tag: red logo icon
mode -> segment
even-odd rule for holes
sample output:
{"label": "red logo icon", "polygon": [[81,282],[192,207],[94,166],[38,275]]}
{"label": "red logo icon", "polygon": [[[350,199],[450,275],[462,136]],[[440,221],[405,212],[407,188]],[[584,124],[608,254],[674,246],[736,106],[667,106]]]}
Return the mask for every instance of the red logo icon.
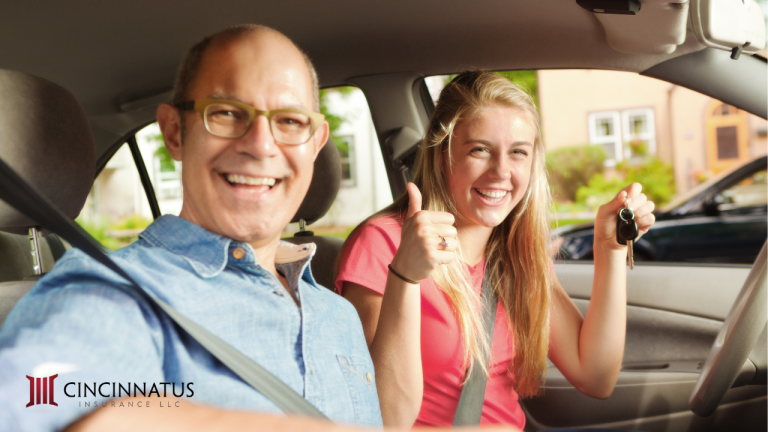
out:
{"label": "red logo icon", "polygon": [[47,404],[55,406],[59,406],[54,400],[54,379],[59,376],[57,374],[43,378],[35,378],[27,375],[26,377],[30,382],[30,399],[26,407],[29,407],[34,405]]}

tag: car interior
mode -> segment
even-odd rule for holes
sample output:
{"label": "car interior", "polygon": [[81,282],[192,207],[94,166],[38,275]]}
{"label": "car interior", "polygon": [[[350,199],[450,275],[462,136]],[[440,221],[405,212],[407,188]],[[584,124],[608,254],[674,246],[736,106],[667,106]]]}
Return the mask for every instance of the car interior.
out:
{"label": "car interior", "polygon": [[[768,112],[766,59],[744,45],[742,50],[705,46],[697,36],[693,8],[706,0],[674,3],[655,0],[599,2],[540,0],[535,2],[487,0],[472,3],[398,0],[363,4],[347,0],[324,2],[156,2],[137,0],[130,2],[18,2],[6,5],[0,20],[0,157],[74,221],[81,210],[94,180],[122,145],[134,143],[137,131],[154,121],[156,105],[169,100],[176,70],[186,49],[203,37],[231,25],[247,22],[263,24],[283,32],[308,54],[317,68],[321,87],[354,86],[362,90],[369,106],[393,197],[401,195],[410,176],[415,152],[434,106],[425,82],[427,76],[457,73],[464,70],[603,69],[635,73],[692,89],[765,119]],[[753,265],[682,263],[639,263],[628,275],[628,325],[623,368],[612,396],[602,401],[581,394],[550,363],[540,396],[522,401],[529,431],[567,427],[600,427],[648,431],[765,430],[768,419],[766,377],[766,245]],[[0,326],[14,304],[72,246],[0,201]],[[342,240],[314,234],[310,225],[329,211],[340,188],[341,166],[335,146],[329,141],[317,159],[311,188],[295,219],[302,227],[289,241],[319,245],[311,270],[320,284],[332,289],[335,262]],[[593,264],[585,261],[557,262],[554,268],[560,282],[584,314],[590,304]],[[641,8],[632,16],[623,11],[605,13],[605,4]],[[147,199],[156,203],[155,192],[144,175]],[[139,175],[146,170],[140,157],[135,158]]]}

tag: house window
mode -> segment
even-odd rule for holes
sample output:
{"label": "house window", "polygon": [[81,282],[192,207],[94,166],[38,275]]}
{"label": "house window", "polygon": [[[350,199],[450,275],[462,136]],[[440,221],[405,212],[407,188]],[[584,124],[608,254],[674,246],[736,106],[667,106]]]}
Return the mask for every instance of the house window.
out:
{"label": "house window", "polygon": [[355,186],[354,153],[354,135],[345,135],[333,138],[338,150],[341,162],[341,186]]}
{"label": "house window", "polygon": [[640,109],[626,110],[621,113],[623,121],[623,140],[626,145],[624,152],[624,156],[629,158],[640,157],[655,153],[656,142],[655,141],[655,130],[653,109]]}
{"label": "house window", "polygon": [[621,155],[622,144],[620,132],[620,118],[618,110],[610,112],[589,113],[589,127],[590,143],[594,145],[600,145],[604,148],[606,155],[606,166],[613,166],[618,162],[622,160]]}
{"label": "house window", "polygon": [[625,159],[644,156],[648,154],[655,154],[656,147],[654,118],[652,109],[643,108],[618,111],[607,111],[588,114],[590,144],[601,145],[605,149],[606,157],[605,166],[613,166]]}

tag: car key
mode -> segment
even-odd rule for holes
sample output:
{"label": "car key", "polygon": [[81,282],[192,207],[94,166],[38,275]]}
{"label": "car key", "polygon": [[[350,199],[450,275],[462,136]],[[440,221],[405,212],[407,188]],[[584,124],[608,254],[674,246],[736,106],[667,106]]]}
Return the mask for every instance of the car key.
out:
{"label": "car key", "polygon": [[633,244],[638,235],[638,228],[633,210],[626,205],[626,206],[619,210],[617,217],[617,224],[616,228],[617,236],[617,243],[624,245],[628,245],[628,256],[629,268],[633,269],[634,265],[633,254]]}

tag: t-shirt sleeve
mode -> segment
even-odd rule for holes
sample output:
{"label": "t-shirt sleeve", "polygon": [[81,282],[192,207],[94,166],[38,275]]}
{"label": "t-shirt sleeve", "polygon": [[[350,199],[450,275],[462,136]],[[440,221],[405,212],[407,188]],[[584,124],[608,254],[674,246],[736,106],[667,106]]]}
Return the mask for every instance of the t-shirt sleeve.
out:
{"label": "t-shirt sleeve", "polygon": [[388,272],[388,266],[391,262],[399,245],[400,235],[400,226],[394,219],[386,218],[380,218],[366,223],[353,232],[346,245],[341,258],[338,276],[335,282],[337,290],[342,295],[343,282],[351,282],[365,287],[379,294],[384,294]]}

